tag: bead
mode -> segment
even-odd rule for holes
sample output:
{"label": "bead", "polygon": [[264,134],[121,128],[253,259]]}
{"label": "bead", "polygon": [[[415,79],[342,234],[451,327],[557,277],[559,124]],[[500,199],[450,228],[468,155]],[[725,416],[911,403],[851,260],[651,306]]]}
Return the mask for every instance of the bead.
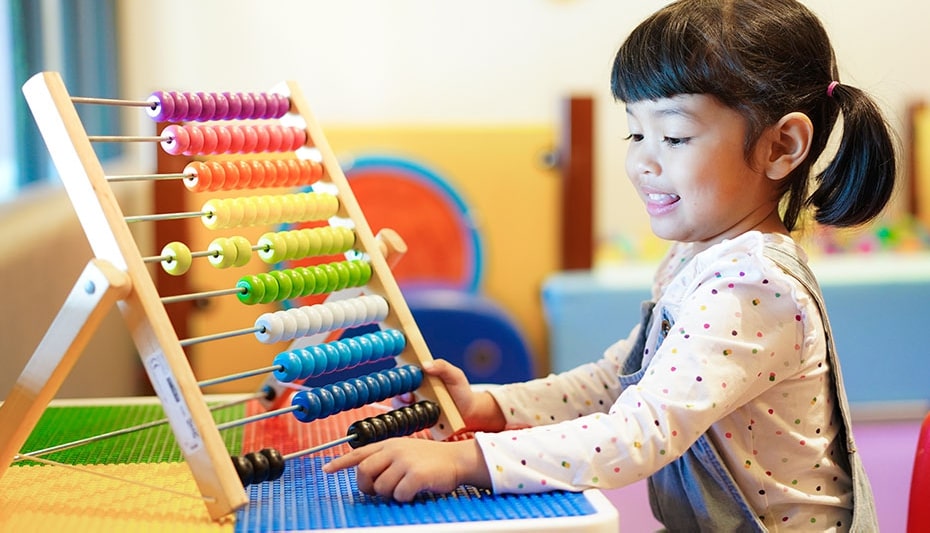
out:
{"label": "bead", "polygon": [[285,461],[283,456],[278,450],[271,448],[263,448],[260,452],[267,460],[269,470],[267,480],[270,481],[280,478],[285,469]]}
{"label": "bead", "polygon": [[370,339],[371,335],[369,334],[365,334],[355,339],[358,343],[361,350],[361,360],[365,362],[371,361],[377,357],[374,353],[372,344]]}
{"label": "bead", "polygon": [[324,305],[319,305],[318,312],[321,319],[321,331],[332,331],[334,328],[334,319],[333,314],[328,305],[322,304]]}
{"label": "bead", "polygon": [[404,335],[400,330],[394,329],[389,329],[385,331],[394,339],[394,349],[391,355],[394,356],[398,355],[403,352],[403,351],[406,346],[406,339]]}
{"label": "bead", "polygon": [[320,255],[322,248],[322,240],[320,234],[322,228],[314,228],[305,232],[304,235],[307,239],[308,245],[307,257]]}
{"label": "bead", "polygon": [[265,288],[265,293],[260,302],[264,304],[271,303],[277,301],[279,287],[276,279],[267,273],[257,274],[264,284]]}
{"label": "bead", "polygon": [[247,210],[248,200],[247,198],[237,197],[225,199],[228,211],[228,220],[226,223],[226,227],[233,227],[243,225],[249,225],[253,224],[253,221],[245,219],[245,215]]}
{"label": "bead", "polygon": [[323,387],[323,389],[332,396],[333,400],[332,414],[357,407],[359,406],[347,403],[347,398],[343,389],[338,383],[329,384]]}
{"label": "bead", "polygon": [[251,118],[258,119],[262,119],[269,118],[265,115],[267,115],[268,102],[264,95],[259,93],[252,95],[254,105],[252,114]]}
{"label": "bead", "polygon": [[215,101],[215,109],[211,120],[224,120],[227,118],[229,111],[229,101],[227,98],[225,93],[214,93],[213,97]]}
{"label": "bead", "polygon": [[246,275],[238,280],[236,287],[245,289],[245,292],[240,292],[237,296],[240,301],[247,305],[259,304],[264,295],[264,284],[257,275]]}
{"label": "bead", "polygon": [[153,104],[145,109],[147,113],[154,121],[163,122],[169,121],[174,111],[174,100],[169,93],[161,91],[156,91],[150,95],[146,101]]}
{"label": "bead", "polygon": [[311,350],[304,348],[293,351],[300,357],[301,363],[301,372],[297,379],[306,379],[314,375],[315,369],[315,359]]}
{"label": "bead", "polygon": [[412,374],[408,371],[406,367],[400,367],[395,370],[396,374],[400,382],[398,386],[400,391],[410,391],[414,389],[413,384],[413,378]]}
{"label": "bead", "polygon": [[219,229],[222,227],[220,217],[220,211],[219,207],[222,205],[219,200],[209,200],[203,204],[201,210],[204,214],[201,216],[201,220],[205,227],[212,229]]}
{"label": "bead", "polygon": [[307,317],[310,323],[309,334],[316,334],[323,330],[323,319],[321,314],[319,311],[319,306],[316,305],[305,308],[301,308],[301,310]]}
{"label": "bead", "polygon": [[253,476],[252,483],[255,484],[267,481],[270,470],[267,458],[260,453],[252,452],[245,455],[245,458],[252,463],[253,469]]}
{"label": "bead", "polygon": [[380,336],[376,335],[372,335],[369,337],[369,341],[372,347],[372,357],[379,359],[385,357],[387,353],[383,340]]}
{"label": "bead", "polygon": [[293,237],[296,243],[296,247],[293,253],[292,259],[302,259],[308,257],[311,245],[310,240],[308,237],[308,230],[301,230],[293,231]]}
{"label": "bead", "polygon": [[[266,146],[266,151],[273,152],[281,151],[281,149],[283,138],[282,128],[278,127],[269,127],[267,128],[262,128],[266,131],[268,138],[268,142]],[[280,173],[279,180],[286,180],[286,173]]]}
{"label": "bead", "polygon": [[241,112],[242,104],[241,98],[238,93],[225,92],[223,93],[228,103],[228,111],[224,118],[226,120],[231,120],[240,119],[239,115]]}
{"label": "bead", "polygon": [[343,307],[337,302],[329,302],[325,305],[333,317],[333,322],[332,329],[342,329],[346,327],[346,322]]}
{"label": "bead", "polygon": [[285,259],[291,260],[295,258],[296,254],[299,250],[300,244],[298,237],[298,233],[295,231],[286,231],[281,233],[286,243],[286,250]]}
{"label": "bead", "polygon": [[254,471],[253,470],[252,462],[246,458],[241,456],[232,456],[231,459],[242,484],[245,487],[252,484]]}
{"label": "bead", "polygon": [[[253,128],[242,126],[236,126],[242,133],[242,148],[238,149],[240,154],[250,154],[256,152],[256,148],[258,147],[258,132]],[[260,163],[260,161],[255,161],[255,163]]]}
{"label": "bead", "polygon": [[291,405],[298,408],[293,412],[296,419],[302,422],[310,422],[321,417],[321,403],[319,397],[307,391],[299,391],[292,396]]}
{"label": "bead", "polygon": [[343,342],[336,342],[334,345],[337,351],[339,356],[338,363],[338,368],[342,369],[346,369],[351,366],[352,358],[352,350]]}
{"label": "bead", "polygon": [[309,335],[311,326],[309,317],[298,309],[289,309],[288,312],[293,316],[297,323],[297,336],[301,337]]}
{"label": "bead", "polygon": [[336,412],[336,405],[332,394],[324,388],[315,388],[310,391],[310,393],[318,398],[321,406],[320,411],[320,417],[327,417]]}
{"label": "bead", "polygon": [[309,269],[305,267],[299,267],[294,270],[300,274],[303,279],[303,289],[300,295],[302,297],[308,296],[314,293],[315,287],[315,277]]}
{"label": "bead", "polygon": [[208,247],[208,251],[213,253],[207,256],[208,261],[215,267],[223,269],[231,267],[236,262],[238,255],[238,251],[234,243],[230,239],[221,237],[212,241]]}
{"label": "bead", "polygon": [[275,279],[278,284],[278,295],[275,301],[281,301],[291,298],[293,287],[290,277],[278,270],[268,272]]}
{"label": "bead", "polygon": [[171,258],[160,262],[166,273],[177,276],[185,274],[190,268],[192,263],[192,256],[188,247],[183,243],[177,241],[166,244],[160,254]]}
{"label": "bead", "polygon": [[405,365],[405,369],[411,374],[411,391],[419,388],[422,383],[423,379],[423,373],[421,368],[415,365]]}
{"label": "bead", "polygon": [[326,373],[326,369],[328,360],[326,351],[319,344],[309,348],[310,355],[313,360],[313,368],[308,377],[317,377]]}
{"label": "bead", "polygon": [[367,306],[365,302],[359,298],[354,298],[349,301],[356,310],[356,318],[355,325],[361,325],[366,323],[369,321],[368,316],[368,310]]}
{"label": "bead", "polygon": [[290,278],[292,289],[289,299],[299,298],[303,295],[304,287],[304,278],[296,269],[287,269],[283,271]]}
{"label": "bead", "polygon": [[347,288],[349,284],[350,273],[346,261],[331,264],[336,273],[337,277],[336,290],[341,290]]}
{"label": "bead", "polygon": [[275,316],[271,313],[266,313],[259,316],[256,320],[254,326],[258,331],[254,334],[260,342],[268,344],[281,341],[284,327],[283,321],[279,317]]}
{"label": "bead", "polygon": [[182,153],[185,155],[192,155],[206,153],[203,151],[204,143],[204,139],[203,128],[196,126],[182,126],[187,132],[190,140],[188,145]]}
{"label": "bead", "polygon": [[173,124],[167,126],[162,130],[161,137],[164,139],[160,143],[165,152],[172,155],[180,155],[186,151],[190,143],[189,135],[184,127]]}
{"label": "bead", "polygon": [[347,434],[356,436],[355,438],[349,442],[350,447],[355,448],[369,444],[378,441],[377,434],[374,424],[369,419],[365,419],[353,423],[348,427]]}
{"label": "bead", "polygon": [[342,317],[342,323],[344,328],[352,327],[358,325],[358,318],[355,306],[353,306],[351,302],[347,300],[341,300],[332,303],[340,308],[340,312]]}
{"label": "bead", "polygon": [[320,255],[329,255],[333,253],[333,242],[334,240],[332,228],[326,226],[320,233],[321,242]]}
{"label": "bead", "polygon": [[369,374],[362,377],[368,390],[368,399],[369,403],[380,401],[387,396],[382,396],[381,391],[382,387],[380,382],[373,376]]}
{"label": "bead", "polygon": [[208,165],[202,162],[197,161],[189,163],[184,169],[183,172],[186,176],[183,181],[186,188],[191,191],[196,192],[201,192],[209,189],[212,179],[212,173]]}
{"label": "bead", "polygon": [[273,360],[273,364],[281,367],[272,373],[278,381],[290,383],[300,378],[302,371],[302,361],[300,357],[292,351],[278,353]]}
{"label": "bead", "polygon": [[236,248],[237,252],[237,256],[233,266],[236,267],[242,267],[248,264],[251,258],[251,244],[248,239],[243,236],[237,236],[230,237]]}
{"label": "bead", "polygon": [[256,135],[256,144],[251,152],[255,153],[268,151],[268,146],[270,141],[268,129],[266,127],[254,126],[250,126],[254,131]]}
{"label": "bead", "polygon": [[182,120],[186,120],[195,121],[202,120],[201,117],[203,110],[203,103],[198,93],[182,93],[182,97],[186,98],[188,103],[188,109],[187,114],[183,117],[178,117]]}
{"label": "bead", "polygon": [[187,116],[188,108],[188,100],[180,93],[173,91],[172,90],[171,95],[174,100],[175,106],[174,112],[172,114],[168,119],[170,121],[181,121]]}
{"label": "bead", "polygon": [[289,313],[286,311],[278,311],[274,313],[280,318],[283,325],[281,340],[290,340],[297,337],[298,323],[293,314]]}
{"label": "bead", "polygon": [[342,341],[343,345],[349,350],[349,360],[347,364],[347,368],[354,368],[363,362],[362,351],[360,344],[355,338],[347,338]]}
{"label": "bead", "polygon": [[369,401],[369,390],[365,380],[358,378],[352,378],[346,382],[349,383],[355,391],[359,405],[365,405],[372,402]]}
{"label": "bead", "polygon": [[327,343],[320,345],[326,357],[326,364],[323,373],[326,374],[339,370],[340,354],[337,348],[329,343]]}
{"label": "bead", "polygon": [[237,118],[241,120],[247,120],[253,118],[254,104],[254,97],[249,93],[240,92],[238,94],[241,101],[241,108]]}
{"label": "bead", "polygon": [[196,120],[205,121],[213,120],[216,115],[216,98],[213,93],[203,92],[199,92],[198,95],[202,104],[202,109],[198,119]]}
{"label": "bead", "polygon": [[257,244],[262,247],[258,249],[258,255],[266,264],[273,264],[284,260],[287,250],[287,245],[285,240],[280,233],[270,232],[262,235],[259,239]]}
{"label": "bead", "polygon": [[383,353],[386,355],[393,355],[394,351],[394,346],[393,337],[387,334],[383,331],[379,331],[374,334],[383,344]]}

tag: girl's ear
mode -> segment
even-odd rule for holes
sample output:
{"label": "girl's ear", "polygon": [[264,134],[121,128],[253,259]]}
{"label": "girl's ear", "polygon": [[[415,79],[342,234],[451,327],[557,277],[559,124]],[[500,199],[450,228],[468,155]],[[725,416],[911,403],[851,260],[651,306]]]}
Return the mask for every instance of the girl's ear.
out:
{"label": "girl's ear", "polygon": [[811,120],[806,114],[798,112],[792,112],[781,118],[778,123],[772,126],[764,138],[768,141],[768,153],[765,162],[765,175],[771,179],[776,180],[782,180],[801,163],[805,160],[809,153],[813,132],[813,126]]}

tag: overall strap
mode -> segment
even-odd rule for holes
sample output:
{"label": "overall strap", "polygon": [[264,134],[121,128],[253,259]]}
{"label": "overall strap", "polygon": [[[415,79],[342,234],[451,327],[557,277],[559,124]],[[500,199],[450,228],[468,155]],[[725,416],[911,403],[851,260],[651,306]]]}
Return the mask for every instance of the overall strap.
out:
{"label": "overall strap", "polygon": [[854,441],[849,406],[832,332],[821,290],[808,265],[799,259],[793,246],[785,243],[767,243],[763,254],[788,274],[796,278],[813,298],[821,315],[827,346],[827,360],[830,366],[845,436],[853,487],[853,521],[849,531],[877,531],[877,517],[871,488]]}

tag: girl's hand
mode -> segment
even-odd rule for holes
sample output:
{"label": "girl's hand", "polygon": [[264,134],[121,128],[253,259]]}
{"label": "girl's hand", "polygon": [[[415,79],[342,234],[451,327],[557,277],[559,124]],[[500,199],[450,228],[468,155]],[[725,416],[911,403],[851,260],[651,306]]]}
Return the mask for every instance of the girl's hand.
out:
{"label": "girl's hand", "polygon": [[368,494],[376,494],[402,502],[410,502],[421,490],[447,494],[463,483],[487,488],[490,484],[490,478],[478,444],[473,440],[450,442],[439,442],[422,439],[401,437],[390,439],[358,448],[324,465],[323,471],[330,474],[349,467],[357,467],[357,483],[360,490]]}
{"label": "girl's hand", "polygon": [[[504,429],[506,422],[499,406],[492,396],[486,392],[475,392],[469,383],[467,378],[462,370],[445,360],[436,359],[423,365],[422,369],[425,374],[439,378],[444,384],[465,422],[467,429],[474,431],[499,431]],[[401,403],[412,403],[414,398],[403,395],[400,399]]]}

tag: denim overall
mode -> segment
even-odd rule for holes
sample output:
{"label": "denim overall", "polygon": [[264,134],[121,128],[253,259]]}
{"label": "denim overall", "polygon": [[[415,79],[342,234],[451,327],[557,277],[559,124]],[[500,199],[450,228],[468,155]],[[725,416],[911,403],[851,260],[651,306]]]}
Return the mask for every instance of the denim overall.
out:
{"label": "denim overall", "polygon": [[[679,458],[649,477],[649,498],[654,516],[670,531],[734,532],[739,531],[767,531],[750,506],[708,436],[704,434]],[[830,327],[819,286],[807,266],[796,257],[790,247],[768,243],[764,255],[801,283],[815,300],[820,310],[827,342],[827,360],[830,365],[843,427],[838,438],[846,438],[853,490],[853,516],[850,532],[876,532],[878,528],[872,492],[850,431],[851,423],[848,404]],[[646,369],[641,367],[644,350],[651,320],[654,303],[646,301],[643,305],[643,323],[638,340],[624,363],[619,379],[624,388],[639,382]],[[661,320],[670,320],[669,316],[663,316]],[[659,344],[664,340],[660,333]]]}

